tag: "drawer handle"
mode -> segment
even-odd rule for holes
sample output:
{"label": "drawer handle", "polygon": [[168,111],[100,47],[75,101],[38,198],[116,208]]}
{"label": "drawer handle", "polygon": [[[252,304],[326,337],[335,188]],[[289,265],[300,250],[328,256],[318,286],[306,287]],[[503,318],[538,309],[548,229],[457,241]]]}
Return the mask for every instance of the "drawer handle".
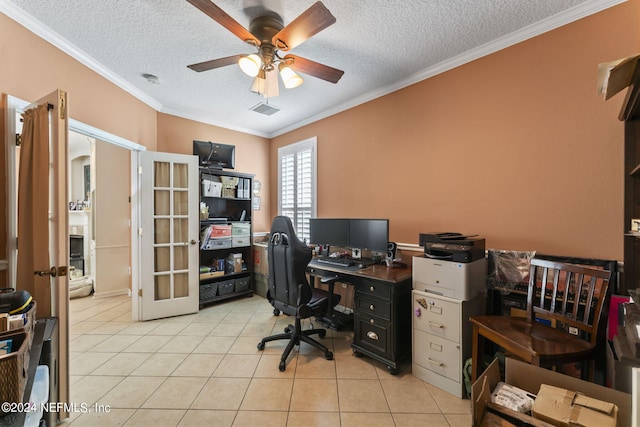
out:
{"label": "drawer handle", "polygon": [[375,287],[374,286],[370,286],[370,290],[371,292],[375,292]]}
{"label": "drawer handle", "polygon": [[427,358],[427,359],[430,363],[438,366],[439,367],[443,367],[444,365],[444,363],[437,361],[431,358]]}
{"label": "drawer handle", "polygon": [[374,332],[372,331],[370,331],[366,334],[369,339],[373,340],[377,340],[379,339],[378,335]]}
{"label": "drawer handle", "polygon": [[429,326],[441,329],[445,328],[444,327],[444,325],[440,324],[430,321],[428,321]]}
{"label": "drawer handle", "polygon": [[372,304],[369,306],[370,310],[373,310],[371,311],[375,310],[375,305]]}

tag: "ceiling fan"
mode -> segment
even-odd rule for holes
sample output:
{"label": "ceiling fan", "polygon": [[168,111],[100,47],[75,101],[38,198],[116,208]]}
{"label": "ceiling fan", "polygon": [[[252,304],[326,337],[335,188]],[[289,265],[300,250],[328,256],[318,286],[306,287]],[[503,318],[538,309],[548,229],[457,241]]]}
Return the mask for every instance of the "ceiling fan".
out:
{"label": "ceiling fan", "polygon": [[253,90],[262,94],[266,97],[275,95],[266,93],[267,79],[276,78],[275,87],[277,95],[277,79],[275,71],[279,72],[286,89],[294,88],[302,84],[303,80],[296,71],[336,84],[345,72],[292,54],[280,56],[279,51],[287,52],[334,23],[336,19],[326,7],[319,0],[286,26],[276,13],[266,13],[251,20],[249,31],[220,8],[209,0],[186,0],[227,29],[243,41],[255,47],[258,52],[251,54],[240,54],[189,65],[188,68],[200,72],[226,66],[237,63],[244,72],[254,78]]}

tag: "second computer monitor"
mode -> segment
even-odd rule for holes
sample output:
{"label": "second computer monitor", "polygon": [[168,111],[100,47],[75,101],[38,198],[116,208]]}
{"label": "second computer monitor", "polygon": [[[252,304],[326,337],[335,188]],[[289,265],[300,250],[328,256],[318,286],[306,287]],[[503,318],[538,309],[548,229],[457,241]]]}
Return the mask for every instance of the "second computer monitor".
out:
{"label": "second computer monitor", "polygon": [[349,219],[349,246],[352,248],[366,249],[371,251],[382,252],[386,253],[388,244],[388,233],[389,223],[388,219]]}

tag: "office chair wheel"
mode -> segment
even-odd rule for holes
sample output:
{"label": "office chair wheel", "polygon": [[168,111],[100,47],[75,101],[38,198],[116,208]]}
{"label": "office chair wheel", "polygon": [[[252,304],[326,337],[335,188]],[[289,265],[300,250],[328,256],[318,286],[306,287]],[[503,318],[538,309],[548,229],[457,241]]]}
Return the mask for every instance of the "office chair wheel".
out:
{"label": "office chair wheel", "polygon": [[273,315],[275,316],[279,316],[280,314],[280,310],[276,309],[273,310]]}
{"label": "office chair wheel", "polygon": [[258,343],[257,348],[257,349],[261,351],[265,349],[265,343],[261,341],[261,342]]}
{"label": "office chair wheel", "polygon": [[284,361],[280,361],[279,366],[279,370],[280,372],[284,372],[286,368],[286,362]]}
{"label": "office chair wheel", "polygon": [[332,352],[331,351],[327,351],[327,353],[326,351],[324,355],[326,359],[327,360],[333,360],[334,358],[334,356]]}
{"label": "office chair wheel", "polygon": [[288,326],[284,328],[284,332],[288,334],[289,334],[293,333],[294,329],[295,328],[291,325],[288,325]]}
{"label": "office chair wheel", "polygon": [[324,339],[326,336],[326,330],[322,330],[322,331],[318,333],[319,338]]}

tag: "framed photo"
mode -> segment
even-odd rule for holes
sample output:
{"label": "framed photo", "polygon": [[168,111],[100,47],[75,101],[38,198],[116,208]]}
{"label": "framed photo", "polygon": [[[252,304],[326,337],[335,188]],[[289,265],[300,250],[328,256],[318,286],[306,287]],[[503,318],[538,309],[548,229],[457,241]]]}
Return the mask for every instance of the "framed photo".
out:
{"label": "framed photo", "polygon": [[252,209],[255,210],[260,210],[261,204],[261,197],[259,196],[254,196],[252,202]]}

